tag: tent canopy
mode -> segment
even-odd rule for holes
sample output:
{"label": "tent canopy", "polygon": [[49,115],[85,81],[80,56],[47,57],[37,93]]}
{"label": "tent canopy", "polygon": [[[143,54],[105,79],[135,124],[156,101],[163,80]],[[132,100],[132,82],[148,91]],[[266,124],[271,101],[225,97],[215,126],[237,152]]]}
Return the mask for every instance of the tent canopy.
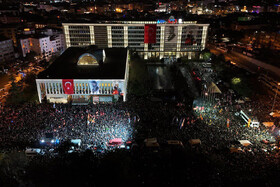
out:
{"label": "tent canopy", "polygon": [[199,139],[190,139],[189,142],[191,145],[201,144],[201,140]]}
{"label": "tent canopy", "polygon": [[239,140],[240,144],[241,144],[246,147],[252,144],[250,141],[246,140]]}
{"label": "tent canopy", "polygon": [[147,142],[145,143],[146,147],[159,147],[159,144],[156,142]]}
{"label": "tent canopy", "polygon": [[272,112],[269,114],[273,117],[280,117],[280,113],[278,112]]}
{"label": "tent canopy", "polygon": [[263,122],[263,125],[266,127],[272,127],[274,124],[274,122]]}
{"label": "tent canopy", "polygon": [[207,87],[207,92],[210,93],[216,93],[221,94],[222,92],[221,91],[215,83],[212,82],[208,84]]}
{"label": "tent canopy", "polygon": [[157,143],[157,138],[148,138],[144,140],[145,143],[149,142],[152,143]]}
{"label": "tent canopy", "polygon": [[240,147],[236,148],[235,147],[231,147],[230,150],[231,153],[235,153],[234,152],[238,153],[242,151],[242,149]]}
{"label": "tent canopy", "polygon": [[167,140],[168,145],[178,145],[183,146],[183,143],[181,141],[177,140]]}

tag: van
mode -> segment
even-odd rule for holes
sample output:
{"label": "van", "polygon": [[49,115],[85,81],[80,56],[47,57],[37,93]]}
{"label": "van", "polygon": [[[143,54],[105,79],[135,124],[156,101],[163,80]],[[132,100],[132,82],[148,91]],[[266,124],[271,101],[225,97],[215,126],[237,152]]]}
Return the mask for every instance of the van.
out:
{"label": "van", "polygon": [[36,156],[40,154],[42,154],[42,150],[38,148],[27,148],[25,151],[25,155],[28,157],[32,157]]}

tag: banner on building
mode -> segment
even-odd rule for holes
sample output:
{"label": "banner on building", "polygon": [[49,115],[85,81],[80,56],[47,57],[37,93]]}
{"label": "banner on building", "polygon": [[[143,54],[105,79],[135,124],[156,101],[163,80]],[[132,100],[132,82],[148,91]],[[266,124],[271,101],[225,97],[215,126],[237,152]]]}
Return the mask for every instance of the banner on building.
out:
{"label": "banner on building", "polygon": [[172,26],[167,26],[165,27],[164,42],[165,43],[164,46],[164,50],[167,51],[177,51],[177,46],[178,30],[178,26],[174,25],[170,25]]}
{"label": "banner on building", "polygon": [[74,86],[73,79],[62,79],[62,83],[64,92],[66,94],[74,94]]}
{"label": "banner on building", "polygon": [[113,94],[114,95],[123,95],[124,91],[124,82],[122,81],[109,81],[93,80],[89,80],[88,85],[89,83],[90,93],[92,95],[98,95],[102,94],[109,95]]}
{"label": "banner on building", "polygon": [[123,95],[123,93],[124,87],[123,82],[119,81],[114,81],[113,84],[113,95]]}
{"label": "banner on building", "polygon": [[156,31],[157,27],[156,24],[145,24],[144,35],[144,43],[153,44],[151,43],[156,43]]}
{"label": "banner on building", "polygon": [[99,82],[94,80],[90,80],[92,81],[89,81],[90,89],[90,93],[93,94],[99,94],[100,86],[101,86],[103,85],[99,85]]}
{"label": "banner on building", "polygon": [[178,26],[173,25],[171,26],[166,26],[165,29],[165,43],[172,43],[177,44],[177,38],[178,30]]}
{"label": "banner on building", "polygon": [[187,26],[183,28],[183,33],[185,34],[182,34],[182,43],[188,46],[191,45],[200,45],[200,40],[197,39],[197,37],[200,38],[202,37],[202,33],[198,34],[199,27],[195,26]]}

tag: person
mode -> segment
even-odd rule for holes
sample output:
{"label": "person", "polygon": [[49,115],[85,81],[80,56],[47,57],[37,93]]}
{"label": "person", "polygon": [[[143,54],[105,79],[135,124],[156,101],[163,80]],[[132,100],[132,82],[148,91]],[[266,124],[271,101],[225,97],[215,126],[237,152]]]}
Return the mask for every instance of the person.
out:
{"label": "person", "polygon": [[175,35],[175,30],[174,26],[171,26],[167,27],[167,34],[166,32],[167,36],[167,41],[170,42],[175,38],[176,34]]}
{"label": "person", "polygon": [[94,94],[98,93],[99,88],[98,85],[97,81],[91,81],[90,83],[91,93]]}
{"label": "person", "polygon": [[121,95],[122,90],[121,89],[120,87],[119,89],[119,85],[117,82],[114,86],[113,94],[116,95]]}

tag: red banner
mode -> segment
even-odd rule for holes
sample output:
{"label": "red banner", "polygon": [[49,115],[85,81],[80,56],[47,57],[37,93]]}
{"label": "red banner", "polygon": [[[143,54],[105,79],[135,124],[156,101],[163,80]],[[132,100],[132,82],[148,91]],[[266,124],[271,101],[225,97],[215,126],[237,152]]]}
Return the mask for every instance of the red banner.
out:
{"label": "red banner", "polygon": [[74,94],[74,86],[73,79],[62,79],[62,83],[64,92],[66,94]]}
{"label": "red banner", "polygon": [[156,33],[157,25],[155,24],[145,24],[144,35],[144,43],[150,43],[148,44],[155,43],[156,43]]}

